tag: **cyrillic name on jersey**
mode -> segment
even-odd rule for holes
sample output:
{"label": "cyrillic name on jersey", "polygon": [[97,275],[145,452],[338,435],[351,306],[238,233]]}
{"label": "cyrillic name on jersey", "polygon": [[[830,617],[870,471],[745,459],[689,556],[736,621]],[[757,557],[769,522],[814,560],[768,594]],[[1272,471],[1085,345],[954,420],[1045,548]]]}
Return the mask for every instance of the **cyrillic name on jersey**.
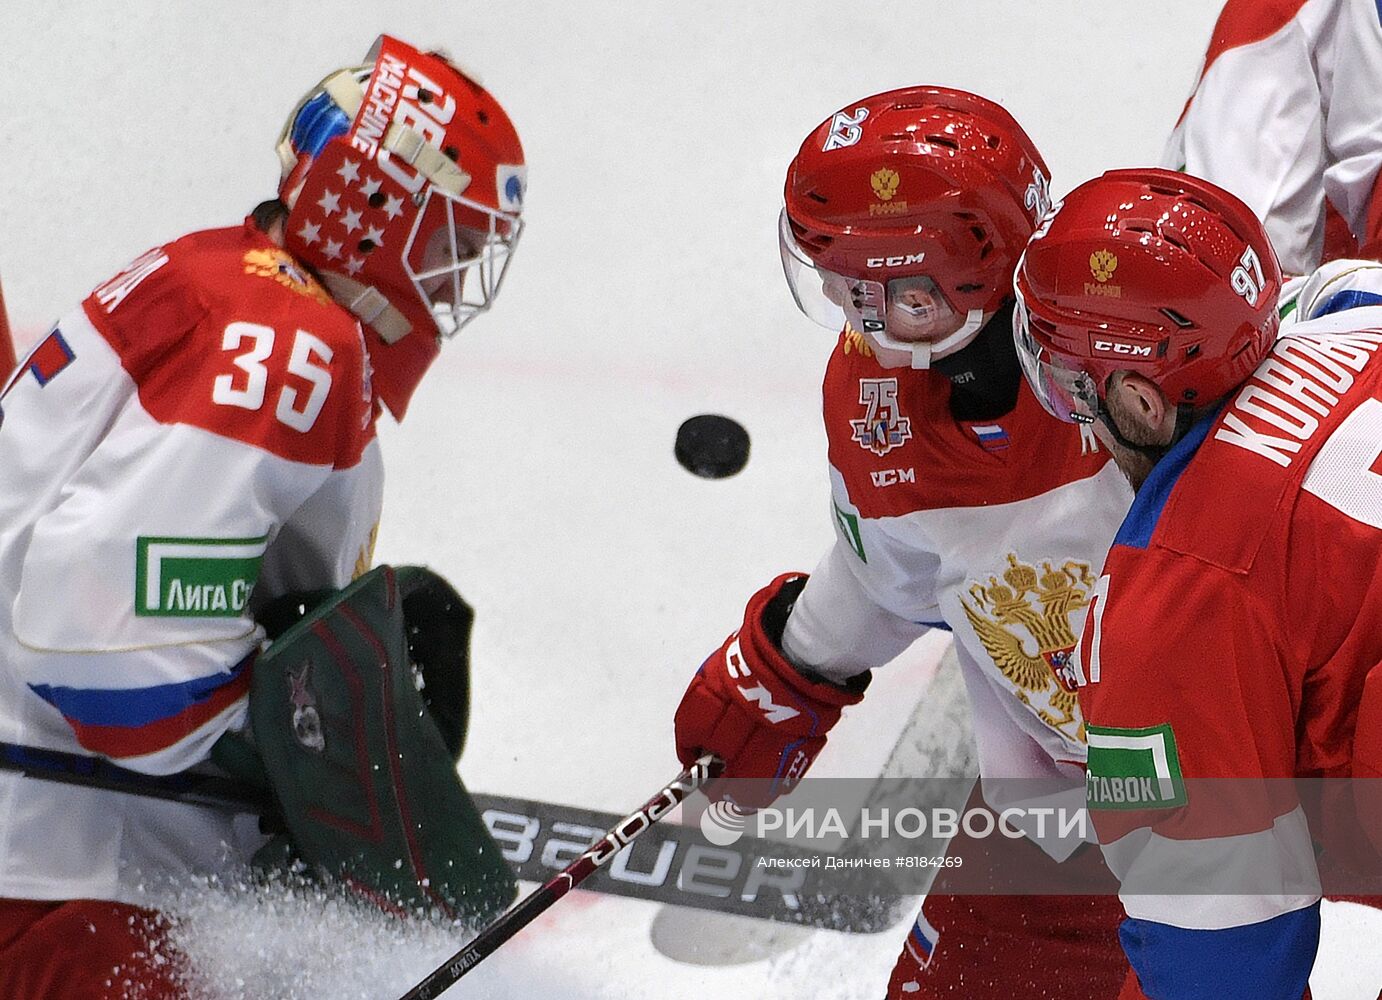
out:
{"label": "cyrillic name on jersey", "polygon": [[167,254],[159,247],[147,252],[138,258],[125,270],[100,287],[96,289],[95,296],[107,314],[112,313],[139,284],[169,261]]}
{"label": "cyrillic name on jersey", "polygon": [[1348,389],[1382,343],[1382,332],[1362,332],[1350,334],[1300,335],[1281,339],[1234,400],[1213,437],[1263,457],[1287,468]]}

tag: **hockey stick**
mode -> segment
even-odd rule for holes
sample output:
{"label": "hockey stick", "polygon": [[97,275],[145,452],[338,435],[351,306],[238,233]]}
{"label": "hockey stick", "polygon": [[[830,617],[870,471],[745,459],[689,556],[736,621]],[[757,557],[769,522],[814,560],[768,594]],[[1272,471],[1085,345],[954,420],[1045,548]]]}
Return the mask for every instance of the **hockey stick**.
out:
{"label": "hockey stick", "polygon": [[0,769],[19,772],[27,777],[240,812],[265,814],[276,809],[268,792],[253,785],[214,775],[185,772],[163,776],[148,775],[123,768],[104,759],[43,748],[0,742]]}
{"label": "hockey stick", "polygon": [[569,892],[616,856],[625,847],[719,772],[723,764],[712,755],[705,755],[678,775],[643,806],[623,819],[567,867],[486,928],[474,939],[405,994],[399,1000],[433,1000]]}

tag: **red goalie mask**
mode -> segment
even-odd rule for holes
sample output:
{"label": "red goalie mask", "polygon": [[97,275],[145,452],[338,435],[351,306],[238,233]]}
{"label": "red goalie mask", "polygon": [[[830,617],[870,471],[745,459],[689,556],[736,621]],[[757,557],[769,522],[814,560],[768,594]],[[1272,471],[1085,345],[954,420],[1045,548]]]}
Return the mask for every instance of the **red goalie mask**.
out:
{"label": "red goalie mask", "polygon": [[313,268],[337,301],[352,311],[375,336],[367,336],[376,392],[397,418],[401,417],[421,377],[438,352],[439,338],[451,335],[491,305],[500,288],[520,232],[525,173],[522,147],[508,116],[488,92],[438,53],[425,53],[384,35],[370,52],[370,65],[335,72],[309,93],[290,116],[278,146],[283,169],[279,192],[290,211],[285,230],[286,249]]}

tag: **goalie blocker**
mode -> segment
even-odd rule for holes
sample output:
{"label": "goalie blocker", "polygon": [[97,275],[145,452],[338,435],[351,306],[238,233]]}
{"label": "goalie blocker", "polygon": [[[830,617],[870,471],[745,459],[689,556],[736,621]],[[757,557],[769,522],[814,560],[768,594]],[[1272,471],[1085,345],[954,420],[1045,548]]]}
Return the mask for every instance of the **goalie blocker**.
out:
{"label": "goalie blocker", "polygon": [[[270,787],[296,854],[314,870],[345,880],[352,888],[388,907],[436,910],[448,918],[483,923],[504,910],[516,895],[516,880],[457,773],[456,763],[465,737],[470,608],[442,578],[422,568],[380,566],[337,593],[292,596],[270,606],[259,618],[275,639],[255,663],[249,703],[254,753],[263,765],[258,777]],[[255,768],[247,741],[227,735],[215,748],[216,763],[244,778]],[[255,858],[261,863],[284,857],[287,846],[280,837]]]}

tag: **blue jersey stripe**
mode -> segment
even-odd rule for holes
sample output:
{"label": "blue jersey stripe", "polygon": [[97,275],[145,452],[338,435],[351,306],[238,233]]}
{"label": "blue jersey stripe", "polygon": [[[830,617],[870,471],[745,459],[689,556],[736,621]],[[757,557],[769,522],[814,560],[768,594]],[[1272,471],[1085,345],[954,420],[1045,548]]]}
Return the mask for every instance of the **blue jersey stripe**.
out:
{"label": "blue jersey stripe", "polygon": [[226,685],[232,683],[246,670],[253,657],[246,657],[230,671],[179,683],[128,689],[80,688],[30,684],[31,690],[58,709],[64,717],[75,723],[88,726],[110,726],[133,727],[142,726],[178,715],[192,705],[205,700]]}
{"label": "blue jersey stripe", "polygon": [[1221,408],[1217,408],[1192,426],[1188,433],[1158,462],[1137,494],[1112,544],[1144,549],[1148,546],[1157,523],[1175,485],[1205,439],[1210,428],[1218,418]]}
{"label": "blue jersey stripe", "polygon": [[1382,296],[1376,293],[1355,289],[1339,291],[1328,298],[1323,305],[1312,311],[1310,318],[1346,311],[1355,308],[1361,307],[1382,305]]}
{"label": "blue jersey stripe", "polygon": [[1120,938],[1145,994],[1167,1000],[1250,1000],[1302,998],[1316,957],[1320,930],[1320,908],[1317,904],[1255,924],[1217,930],[1191,930],[1144,920],[1126,919],[1120,927]]}

